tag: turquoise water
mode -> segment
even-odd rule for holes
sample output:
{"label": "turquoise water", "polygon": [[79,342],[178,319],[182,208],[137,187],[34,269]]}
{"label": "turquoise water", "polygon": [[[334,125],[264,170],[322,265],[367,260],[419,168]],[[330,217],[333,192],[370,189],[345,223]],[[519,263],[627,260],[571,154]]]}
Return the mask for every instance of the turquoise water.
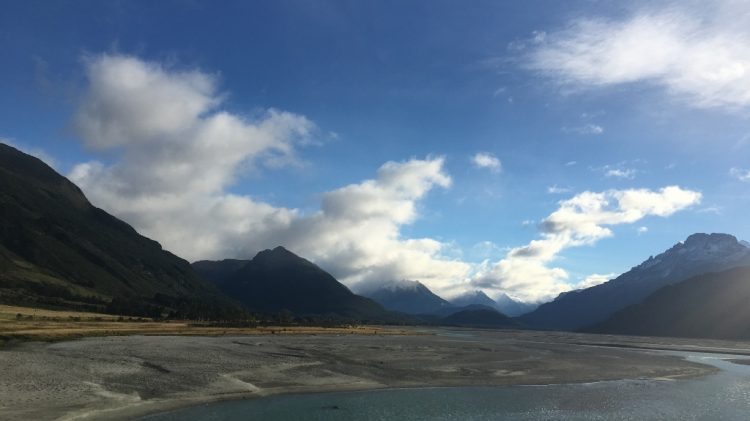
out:
{"label": "turquoise water", "polygon": [[628,380],[580,384],[537,386],[396,389],[362,392],[292,395],[211,404],[145,417],[150,421],[193,420],[423,420],[529,420],[548,419],[573,420],[750,420],[750,366],[734,364],[723,359],[735,357],[690,353],[682,353],[687,359],[713,365],[721,369],[720,373],[693,380],[667,381]]}

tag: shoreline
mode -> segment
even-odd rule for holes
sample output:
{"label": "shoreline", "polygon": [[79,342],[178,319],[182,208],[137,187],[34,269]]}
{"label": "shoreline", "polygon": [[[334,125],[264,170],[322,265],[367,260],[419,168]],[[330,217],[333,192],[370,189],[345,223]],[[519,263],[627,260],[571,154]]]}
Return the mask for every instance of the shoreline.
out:
{"label": "shoreline", "polygon": [[[280,390],[260,395],[251,393],[227,397],[205,398],[206,399],[195,398],[184,400],[175,399],[171,401],[155,402],[152,408],[124,408],[101,411],[107,412],[108,420],[114,421],[131,419],[148,421],[149,417],[204,405],[209,405],[218,403],[262,399],[285,396],[352,393],[386,391],[443,389],[460,388],[531,388],[570,385],[585,385],[634,381],[650,382],[685,381],[696,379],[715,374],[719,371],[714,369],[711,373],[691,374],[669,378],[660,377],[650,378],[629,378],[602,380],[590,382],[570,382],[535,384],[483,385],[442,385],[403,387],[375,387],[353,388],[340,387],[305,390]],[[96,419],[83,417],[74,418],[63,418],[63,420]],[[98,413],[91,416],[103,415],[103,413]]]}
{"label": "shoreline", "polygon": [[537,386],[627,380],[659,381],[694,378],[717,372],[716,368],[657,351],[672,351],[691,342],[689,352],[711,353],[711,349],[734,350],[738,356],[750,347],[748,343],[603,336],[557,332],[501,331],[412,328],[413,335],[250,335],[209,337],[187,336],[127,336],[99,337],[52,343],[21,343],[0,351],[0,366],[7,374],[0,381],[0,417],[51,420],[131,419],[211,403],[295,394],[350,392],[390,389],[454,387]]}

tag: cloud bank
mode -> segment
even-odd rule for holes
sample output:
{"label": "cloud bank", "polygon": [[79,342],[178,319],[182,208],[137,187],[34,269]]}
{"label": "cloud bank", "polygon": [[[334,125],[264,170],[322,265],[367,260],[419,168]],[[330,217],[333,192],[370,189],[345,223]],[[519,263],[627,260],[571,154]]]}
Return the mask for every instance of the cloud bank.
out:
{"label": "cloud bank", "polygon": [[87,60],[88,86],[73,123],[87,146],[95,151],[109,151],[112,162],[92,161],[76,165],[69,174],[93,202],[131,223],[142,233],[158,240],[168,249],[189,260],[252,257],[257,251],[280,244],[317,262],[347,284],[417,278],[438,290],[469,275],[470,265],[441,256],[445,244],[431,238],[403,238],[399,229],[418,218],[417,202],[435,188],[447,188],[452,184],[441,157],[387,163],[380,167],[375,178],[323,193],[319,211],[306,215],[296,209],[273,206],[246,195],[232,194],[229,189],[248,167],[294,163],[297,147],[310,141],[316,126],[303,116],[271,108],[249,119],[220,109],[223,96],[218,90],[216,77],[198,70],[174,70],[127,55],[101,55]]}

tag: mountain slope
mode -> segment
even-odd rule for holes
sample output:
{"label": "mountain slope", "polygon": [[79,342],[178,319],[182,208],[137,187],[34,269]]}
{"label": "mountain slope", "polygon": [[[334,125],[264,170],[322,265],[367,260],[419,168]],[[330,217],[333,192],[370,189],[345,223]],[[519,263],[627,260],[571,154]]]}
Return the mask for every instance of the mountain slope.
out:
{"label": "mountain slope", "polygon": [[392,282],[374,289],[359,291],[361,295],[370,298],[389,310],[410,314],[429,314],[437,312],[442,309],[450,307],[450,303],[435,294],[424,285],[417,281],[405,281]]}
{"label": "mountain slope", "polygon": [[269,314],[274,314],[287,311],[299,316],[334,315],[361,320],[371,320],[387,317],[387,313],[380,305],[369,299],[356,295],[329,274],[314,264],[281,247],[260,252],[254,258],[232,272],[230,266],[239,265],[241,261],[197,262],[192,266],[202,275],[216,283],[220,290],[239,301],[252,310]]}
{"label": "mountain slope", "polygon": [[644,262],[618,277],[603,284],[582,290],[569,292],[561,295],[553,301],[542,305],[536,310],[519,318],[523,323],[535,328],[550,329],[577,330],[604,321],[614,313],[629,305],[639,303],[656,290],[667,285],[674,284],[703,273],[722,271],[737,266],[750,265],[750,249],[739,242],[735,237],[725,234],[694,234],[656,257],[651,257]]}
{"label": "mountain slope", "polygon": [[739,267],[724,272],[703,274],[680,283],[661,288],[647,298],[643,303],[630,306],[616,313],[606,321],[584,330],[597,333],[711,338],[726,339],[750,339],[750,267]]}
{"label": "mountain slope", "polygon": [[219,261],[209,261],[207,260],[194,262],[191,266],[199,275],[203,279],[217,285],[226,281],[236,272],[250,262],[250,260],[227,259]]}
{"label": "mountain slope", "polygon": [[76,186],[41,161],[4,144],[0,144],[0,302],[14,304],[51,306],[62,308],[119,312],[134,314],[144,313],[157,314],[163,311],[178,311],[182,316],[199,317],[223,317],[221,313],[238,311],[239,307],[222,298],[216,289],[199,278],[186,261],[162,249],[159,243],[142,236],[126,223],[91,205]]}

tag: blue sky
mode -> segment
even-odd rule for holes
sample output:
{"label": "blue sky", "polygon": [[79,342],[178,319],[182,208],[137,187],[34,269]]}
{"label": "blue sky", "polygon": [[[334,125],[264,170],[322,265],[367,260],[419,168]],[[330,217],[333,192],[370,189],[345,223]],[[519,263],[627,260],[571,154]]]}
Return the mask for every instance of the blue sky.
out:
{"label": "blue sky", "polygon": [[[116,214],[187,259],[244,257],[281,243],[319,263],[349,285],[414,277],[446,295],[481,287],[491,294],[503,291],[527,301],[545,300],[591,276],[618,274],[694,232],[726,232],[750,240],[750,226],[743,222],[750,204],[750,127],[750,30],[750,7],[736,1],[675,3],[584,1],[565,2],[403,1],[145,2],[5,2],[0,17],[0,138],[43,156],[81,185],[93,203]],[[637,191],[652,193],[633,206],[619,200]],[[500,162],[481,168],[472,160],[480,152]],[[224,142],[214,156],[203,152],[213,142]],[[605,194],[582,203],[582,192]],[[140,125],[154,115],[162,126]],[[666,186],[679,186],[679,195],[662,192]],[[143,75],[144,86],[128,85]],[[527,246],[545,250],[529,255]],[[565,228],[551,230],[545,220]]]}

